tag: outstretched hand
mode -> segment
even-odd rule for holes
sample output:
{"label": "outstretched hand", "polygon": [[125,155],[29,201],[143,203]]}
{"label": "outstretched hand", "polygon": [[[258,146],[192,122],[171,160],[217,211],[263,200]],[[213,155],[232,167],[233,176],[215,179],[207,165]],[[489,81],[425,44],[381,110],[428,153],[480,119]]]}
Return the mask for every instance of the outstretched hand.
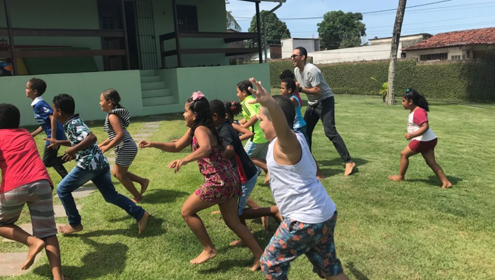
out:
{"label": "outstretched hand", "polygon": [[265,106],[268,101],[272,99],[271,95],[268,93],[266,89],[262,86],[260,81],[258,81],[254,78],[250,78],[249,80],[256,88],[256,90],[250,87],[249,90],[255,98],[255,100],[249,101],[247,102],[251,104],[258,103],[259,103],[263,106]]}
{"label": "outstretched hand", "polygon": [[176,173],[180,170],[181,166],[188,164],[182,159],[177,159],[179,160],[175,160],[169,163],[168,167],[172,169],[176,169],[173,171]]}
{"label": "outstretched hand", "polygon": [[59,144],[57,139],[54,139],[45,137],[45,138],[42,139],[45,140],[49,142],[50,144],[46,147],[49,148],[54,149],[58,149],[60,145]]}
{"label": "outstretched hand", "polygon": [[143,140],[139,142],[138,145],[141,148],[146,148],[151,147],[151,142],[149,141]]}

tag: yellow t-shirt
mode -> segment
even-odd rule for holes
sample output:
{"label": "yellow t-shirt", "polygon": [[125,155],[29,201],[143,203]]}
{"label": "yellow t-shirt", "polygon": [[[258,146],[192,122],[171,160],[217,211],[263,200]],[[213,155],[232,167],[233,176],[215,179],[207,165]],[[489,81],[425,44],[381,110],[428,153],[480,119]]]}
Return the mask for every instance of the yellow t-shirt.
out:
{"label": "yellow t-shirt", "polygon": [[[252,104],[251,104],[247,102],[255,99],[252,95],[248,95],[241,103],[242,107],[242,111],[243,117],[246,121],[250,121],[251,117],[258,114],[261,107],[260,103]],[[260,127],[259,121],[257,121],[251,128],[251,130],[254,134],[252,142],[256,144],[259,143],[265,143],[269,141],[265,138],[263,133]]]}

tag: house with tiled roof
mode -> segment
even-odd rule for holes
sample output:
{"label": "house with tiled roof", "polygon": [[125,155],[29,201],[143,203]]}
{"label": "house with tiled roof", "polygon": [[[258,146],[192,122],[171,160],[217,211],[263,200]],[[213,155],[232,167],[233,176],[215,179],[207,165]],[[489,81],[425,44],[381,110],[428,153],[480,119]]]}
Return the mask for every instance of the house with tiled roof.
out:
{"label": "house with tiled roof", "polygon": [[440,33],[426,40],[420,42],[412,46],[401,49],[406,54],[406,58],[414,58],[420,61],[445,60],[475,60],[483,57],[487,50],[494,49],[495,51],[495,27],[487,28]]}

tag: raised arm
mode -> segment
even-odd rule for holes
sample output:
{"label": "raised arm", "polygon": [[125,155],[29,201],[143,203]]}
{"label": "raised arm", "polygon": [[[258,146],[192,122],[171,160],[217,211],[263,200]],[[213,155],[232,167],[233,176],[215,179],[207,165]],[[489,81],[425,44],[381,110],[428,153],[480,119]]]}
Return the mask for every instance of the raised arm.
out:
{"label": "raised arm", "polygon": [[276,101],[261,85],[256,79],[252,78],[249,80],[256,86],[257,90],[250,89],[253,94],[256,98],[255,102],[259,102],[262,106],[267,108],[270,114],[271,120],[277,136],[277,142],[275,145],[280,147],[280,152],[292,163],[300,161],[302,151],[298,140],[295,134],[289,126],[282,110]]}
{"label": "raised arm", "polygon": [[172,152],[180,152],[186,147],[191,144],[192,139],[190,134],[191,130],[192,129],[188,129],[184,135],[178,140],[177,141],[164,143],[165,142],[153,142],[144,140],[139,142],[138,146],[141,148],[148,148],[150,147],[159,149],[163,151]]}

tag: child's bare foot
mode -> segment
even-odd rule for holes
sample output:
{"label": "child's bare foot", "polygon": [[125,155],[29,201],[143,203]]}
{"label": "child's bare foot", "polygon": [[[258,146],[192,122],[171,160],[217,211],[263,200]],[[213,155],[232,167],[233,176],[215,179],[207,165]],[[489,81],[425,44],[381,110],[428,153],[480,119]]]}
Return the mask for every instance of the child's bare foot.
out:
{"label": "child's bare foot", "polygon": [[345,171],[344,176],[348,176],[351,175],[356,164],[355,163],[351,161],[352,162],[347,162],[345,165]]}
{"label": "child's bare foot", "polygon": [[267,216],[263,216],[265,217],[261,217],[262,225],[265,231],[267,231],[269,226],[269,217]]}
{"label": "child's bare foot", "polygon": [[69,224],[68,224],[64,226],[59,226],[58,229],[59,232],[65,235],[71,234],[82,231],[83,229],[82,223],[74,227]]}
{"label": "child's bare foot", "polygon": [[200,255],[199,255],[194,259],[190,260],[190,263],[193,264],[198,264],[203,263],[217,256],[217,251],[214,249],[211,250],[203,250]]}
{"label": "child's bare foot", "polygon": [[147,212],[145,212],[143,216],[138,222],[138,230],[139,234],[143,234],[142,233],[145,229],[147,224],[148,218],[149,220],[150,214]]}
{"label": "child's bare foot", "polygon": [[145,193],[147,189],[150,182],[150,180],[149,179],[145,179],[145,183],[143,184],[141,184],[141,191],[140,193],[141,195]]}
{"label": "child's bare foot", "polygon": [[228,245],[231,246],[243,246],[246,244],[241,240],[235,240],[237,241],[233,241]]}
{"label": "child's bare foot", "polygon": [[452,188],[450,187],[452,187],[452,183],[448,181],[444,183],[443,182],[442,189]]}
{"label": "child's bare foot", "polygon": [[26,260],[21,269],[25,270],[29,269],[34,262],[36,255],[40,252],[45,248],[45,243],[42,239],[35,238],[35,240],[33,244],[29,245],[29,249],[28,254]]}
{"label": "child's bare foot", "polygon": [[249,270],[254,272],[255,271],[259,269],[260,269],[260,260],[261,256],[256,258],[255,256],[255,261],[252,266],[248,268]]}
{"label": "child's bare foot", "polygon": [[404,177],[400,175],[389,175],[388,177],[390,180],[399,182],[400,181],[404,181]]}
{"label": "child's bare foot", "polygon": [[316,175],[317,179],[321,181],[322,180],[325,178],[323,174],[320,169],[317,169],[317,173]]}
{"label": "child's bare foot", "polygon": [[216,215],[222,213],[218,210],[216,211],[211,212],[212,215]]}

